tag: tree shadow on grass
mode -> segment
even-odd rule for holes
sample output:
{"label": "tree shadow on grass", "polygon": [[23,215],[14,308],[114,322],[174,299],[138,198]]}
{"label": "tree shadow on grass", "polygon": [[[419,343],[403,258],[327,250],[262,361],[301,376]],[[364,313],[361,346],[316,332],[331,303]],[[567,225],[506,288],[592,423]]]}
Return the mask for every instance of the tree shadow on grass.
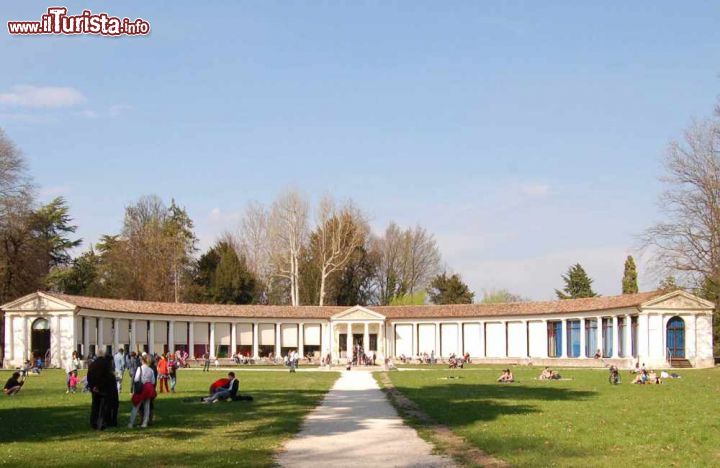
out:
{"label": "tree shadow on grass", "polygon": [[[590,455],[588,449],[565,443],[551,437],[545,437],[541,434],[505,434],[503,430],[496,433],[491,429],[476,431],[469,429],[478,423],[488,423],[505,416],[539,414],[535,417],[543,417],[542,402],[567,401],[587,401],[596,396],[596,392],[549,386],[538,387],[515,384],[477,384],[453,382],[445,385],[431,385],[419,387],[396,386],[397,390],[406,397],[434,421],[449,427],[454,431],[460,431],[464,437],[482,450],[501,457],[510,453],[518,454],[523,452],[548,453],[548,462],[555,457],[576,459],[580,462]],[[409,415],[412,424],[423,427],[428,422],[413,417],[411,409]]]}
{"label": "tree shadow on grass", "polygon": [[[155,401],[155,420],[151,428],[142,431],[143,434],[158,436],[179,442],[192,440],[221,428],[226,434],[228,425],[239,423],[237,430],[231,431],[233,437],[264,436],[271,437],[284,436],[297,430],[307,412],[326,393],[321,390],[267,390],[253,394],[255,400],[251,402],[219,402],[208,406],[198,401],[202,395],[198,393],[193,397],[191,393],[173,398],[158,397]],[[59,406],[7,407],[0,409],[0,439],[4,442],[32,442],[67,441],[98,437],[109,437],[118,442],[136,439],[140,429],[127,429],[131,404],[126,400],[121,401],[117,428],[110,428],[100,434],[92,430],[89,424],[90,402],[86,395],[63,395],[57,395],[58,400],[64,397],[76,398],[71,402],[64,402]],[[20,402],[22,394],[15,397]]]}

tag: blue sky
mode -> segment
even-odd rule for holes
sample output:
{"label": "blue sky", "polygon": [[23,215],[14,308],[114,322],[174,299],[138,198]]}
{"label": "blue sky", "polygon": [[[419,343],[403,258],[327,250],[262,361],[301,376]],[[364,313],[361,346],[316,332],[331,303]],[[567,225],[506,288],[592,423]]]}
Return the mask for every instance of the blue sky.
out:
{"label": "blue sky", "polygon": [[[42,199],[65,195],[86,244],[119,229],[125,205],[150,192],[186,205],[204,248],[223,230],[234,228],[248,200],[267,202],[287,186],[297,187],[314,200],[327,193],[357,201],[378,232],[392,219],[403,225],[422,224],[435,234],[449,270],[461,273],[475,291],[504,287],[538,300],[551,298],[569,264],[581,261],[602,294],[619,294],[624,255],[636,252],[638,234],[660,216],[655,200],[660,190],[661,158],[669,141],[680,136],[693,117],[709,115],[720,92],[720,6],[715,2],[407,2],[176,2],[65,2],[72,14],[86,8],[150,21],[153,32],[147,37],[12,37],[0,33],[0,126],[26,153]],[[1,21],[38,19],[50,3],[16,1],[3,3]],[[29,89],[49,89],[38,102],[13,99]],[[653,288],[657,280],[642,268],[641,289]]]}

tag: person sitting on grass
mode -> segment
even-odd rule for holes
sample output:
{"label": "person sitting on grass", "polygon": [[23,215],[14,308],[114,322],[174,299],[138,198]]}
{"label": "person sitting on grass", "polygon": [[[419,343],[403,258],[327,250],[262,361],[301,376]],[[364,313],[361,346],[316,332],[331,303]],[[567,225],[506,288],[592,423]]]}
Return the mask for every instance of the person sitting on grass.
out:
{"label": "person sitting on grass", "polygon": [[512,373],[509,369],[505,369],[497,380],[498,382],[503,383],[510,383],[514,382],[514,378]]}
{"label": "person sitting on grass", "polygon": [[20,372],[14,372],[11,377],[7,381],[3,390],[5,395],[12,396],[16,395],[21,389],[24,384],[24,379],[19,378],[21,377]]}
{"label": "person sitting on grass", "polygon": [[539,377],[539,380],[559,380],[561,377],[559,373],[550,369],[546,366],[545,368],[542,372]]}
{"label": "person sitting on grass", "polygon": [[658,375],[656,372],[651,370],[648,374],[648,376],[647,383],[654,384],[662,384],[662,380]]}
{"label": "person sitting on grass", "polygon": [[638,373],[632,383],[635,384],[643,384],[647,383],[648,378],[648,374],[646,370],[643,369],[639,374]]}
{"label": "person sitting on grass", "polygon": [[235,372],[228,372],[228,379],[220,379],[212,384],[210,388],[210,396],[201,400],[205,403],[213,403],[219,400],[236,399],[239,386],[239,381],[235,376]]}
{"label": "person sitting on grass", "polygon": [[613,365],[611,365],[609,369],[609,383],[616,385],[620,383],[620,380],[619,371],[617,367]]}

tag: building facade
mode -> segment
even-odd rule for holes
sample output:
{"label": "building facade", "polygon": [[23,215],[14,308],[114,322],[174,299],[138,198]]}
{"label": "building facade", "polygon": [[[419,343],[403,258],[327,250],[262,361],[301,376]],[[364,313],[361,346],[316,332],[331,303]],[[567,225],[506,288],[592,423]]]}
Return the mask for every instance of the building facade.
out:
{"label": "building facade", "polygon": [[258,359],[269,356],[284,356],[294,348],[302,355],[317,358],[331,353],[334,362],[345,362],[354,345],[360,345],[382,363],[385,358],[414,358],[426,354],[441,358],[469,353],[474,362],[555,365],[601,366],[611,363],[629,368],[638,361],[652,367],[667,367],[680,362],[696,367],[713,367],[712,314],[714,304],[682,291],[665,292],[656,291],[628,295],[556,301],[497,304],[344,307],[184,304],[106,299],[42,292],[32,293],[0,307],[4,314],[4,368],[14,368],[33,356],[46,357],[50,365],[62,367],[74,351],[85,357],[101,351],[113,352],[119,348],[154,353],[181,349],[198,358],[207,352],[213,358],[224,358],[238,353]]}

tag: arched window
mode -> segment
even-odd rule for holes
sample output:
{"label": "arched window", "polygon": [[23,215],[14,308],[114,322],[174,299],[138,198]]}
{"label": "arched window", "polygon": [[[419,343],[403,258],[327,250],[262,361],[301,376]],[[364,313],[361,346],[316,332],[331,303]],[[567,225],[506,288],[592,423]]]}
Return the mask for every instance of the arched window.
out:
{"label": "arched window", "polygon": [[667,351],[670,359],[679,358],[685,358],[685,328],[684,321],[681,317],[675,316],[668,321],[667,326]]}
{"label": "arched window", "polygon": [[49,323],[46,319],[42,318],[38,318],[33,322],[32,326],[32,330],[49,330]]}

